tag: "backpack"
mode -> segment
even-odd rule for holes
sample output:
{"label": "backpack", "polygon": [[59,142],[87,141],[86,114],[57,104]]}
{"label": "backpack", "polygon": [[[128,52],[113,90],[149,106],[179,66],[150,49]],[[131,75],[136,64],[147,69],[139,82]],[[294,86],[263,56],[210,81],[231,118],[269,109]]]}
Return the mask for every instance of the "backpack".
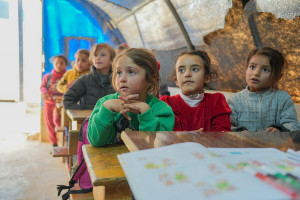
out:
{"label": "backpack", "polygon": [[[69,186],[63,185],[57,185],[58,195],[59,197],[62,191],[62,190],[66,189],[68,190],[64,195],[63,193],[62,198],[63,200],[67,200],[68,199],[70,194],[81,193],[88,193],[92,191],[93,191],[93,187],[84,159],[82,150],[82,146],[85,144],[90,144],[87,138],[87,130],[89,119],[89,117],[84,120],[84,121],[81,126],[79,133],[78,147],[77,149],[78,163],[80,163],[77,168],[70,180],[69,182]],[[81,190],[70,190],[75,184],[78,181]]]}
{"label": "backpack", "polygon": [[[62,200],[66,200],[68,199],[70,194],[81,193],[88,193],[92,191],[93,191],[93,187],[84,159],[82,149],[82,145],[86,144],[90,144],[87,138],[87,130],[88,124],[90,117],[89,117],[84,120],[84,121],[81,126],[79,133],[78,147],[77,149],[78,163],[80,163],[69,182],[69,186],[63,185],[57,185],[58,195],[59,197],[62,191],[62,190],[67,189],[68,191],[64,194],[62,196]],[[116,132],[116,138],[115,143],[123,143],[122,139],[120,137],[121,132],[127,128],[134,130],[129,120],[128,121],[125,117],[121,117],[120,121],[115,122],[114,125]],[[78,180],[79,184],[79,185],[81,189],[82,190],[70,190],[75,184]]]}

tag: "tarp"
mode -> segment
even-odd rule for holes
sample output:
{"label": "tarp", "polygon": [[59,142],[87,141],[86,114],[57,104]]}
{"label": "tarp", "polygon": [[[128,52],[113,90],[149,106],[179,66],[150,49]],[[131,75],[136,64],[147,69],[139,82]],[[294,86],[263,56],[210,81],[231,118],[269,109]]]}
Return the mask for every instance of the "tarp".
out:
{"label": "tarp", "polygon": [[[70,61],[74,61],[74,55],[77,50],[81,48],[90,49],[93,44],[98,43],[105,42],[114,47],[120,43],[124,42],[122,35],[116,30],[110,32],[105,25],[106,21],[103,17],[103,12],[102,12],[83,1],[51,0],[43,0],[43,50],[45,59],[44,70],[44,74],[54,69],[50,58],[60,54],[67,56]],[[68,68],[71,68],[70,62]]]}

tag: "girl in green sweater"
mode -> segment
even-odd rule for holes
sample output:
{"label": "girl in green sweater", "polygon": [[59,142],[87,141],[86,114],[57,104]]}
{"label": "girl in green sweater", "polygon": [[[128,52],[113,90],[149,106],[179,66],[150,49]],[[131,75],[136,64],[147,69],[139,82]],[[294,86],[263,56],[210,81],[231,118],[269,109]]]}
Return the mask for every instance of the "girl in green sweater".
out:
{"label": "girl in green sweater", "polygon": [[172,131],[174,126],[174,115],[172,109],[168,105],[157,98],[159,94],[159,71],[156,59],[150,51],[143,49],[131,48],[116,57],[113,62],[112,85],[117,92],[99,99],[93,111],[89,121],[87,132],[89,142],[94,146],[98,147],[103,145],[121,142],[120,133],[127,128],[137,131]]}

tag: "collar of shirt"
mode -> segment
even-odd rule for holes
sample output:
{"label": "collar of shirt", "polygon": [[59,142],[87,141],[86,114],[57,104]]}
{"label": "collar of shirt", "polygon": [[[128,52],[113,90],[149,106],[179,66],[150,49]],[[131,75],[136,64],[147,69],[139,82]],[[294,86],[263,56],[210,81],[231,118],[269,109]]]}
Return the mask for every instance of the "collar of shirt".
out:
{"label": "collar of shirt", "polygon": [[194,107],[198,106],[201,101],[202,101],[204,97],[204,93],[191,95],[189,96],[187,96],[183,94],[182,93],[181,91],[180,94],[181,97],[189,106]]}

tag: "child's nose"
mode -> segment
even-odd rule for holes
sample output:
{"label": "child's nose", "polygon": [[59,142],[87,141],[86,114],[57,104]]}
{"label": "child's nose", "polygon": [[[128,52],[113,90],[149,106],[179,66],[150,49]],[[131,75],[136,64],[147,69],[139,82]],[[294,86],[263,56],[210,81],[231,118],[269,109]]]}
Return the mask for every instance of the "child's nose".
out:
{"label": "child's nose", "polygon": [[258,69],[255,69],[254,73],[256,76],[260,76],[261,72],[261,70],[257,68]]}
{"label": "child's nose", "polygon": [[187,69],[185,73],[185,77],[190,77],[191,75],[191,70]]}
{"label": "child's nose", "polygon": [[126,82],[127,79],[126,74],[122,74],[120,78],[121,83],[122,82]]}

